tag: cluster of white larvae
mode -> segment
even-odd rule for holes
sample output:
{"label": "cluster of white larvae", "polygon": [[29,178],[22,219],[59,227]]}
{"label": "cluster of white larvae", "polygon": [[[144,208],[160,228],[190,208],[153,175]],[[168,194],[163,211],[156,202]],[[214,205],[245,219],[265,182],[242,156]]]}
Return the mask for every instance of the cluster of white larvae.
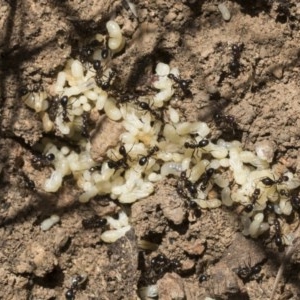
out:
{"label": "cluster of white larvae", "polygon": [[[267,203],[271,202],[277,214],[289,215],[293,211],[288,193],[300,185],[300,181],[290,172],[283,175],[289,177],[287,181],[266,186],[261,180],[268,177],[275,182],[282,174],[276,174],[276,170],[269,165],[273,157],[272,150],[268,144],[258,146],[255,153],[243,150],[239,141],[226,142],[220,139],[216,143],[208,142],[206,146],[195,149],[187,147],[185,143],[196,144],[209,136],[211,130],[205,122],[183,122],[181,113],[168,104],[176,91],[181,92],[169,73],[179,78],[179,70],[163,63],[158,63],[153,86],[157,91],[156,95],[140,96],[134,101],[123,104],[97,85],[95,79],[96,73],[92,67],[87,68],[79,60],[69,59],[64,70],[58,74],[53,90],[56,95],[69,97],[66,112],[68,120],[65,119],[63,106],[58,106],[55,121],[51,121],[47,111],[49,105],[47,95],[43,92],[25,96],[25,103],[39,113],[43,121],[44,131],[49,132],[55,128],[67,138],[80,134],[83,121],[83,114],[96,110],[114,121],[120,122],[124,129],[119,138],[119,145],[106,153],[107,159],[103,161],[100,169],[95,171],[90,168],[100,165],[91,158],[91,144],[87,138],[81,138],[79,144],[82,152],[77,153],[65,146],[59,149],[53,142],[45,141],[44,154],[52,153],[56,156],[53,162],[54,169],[50,178],[44,182],[44,191],[55,192],[59,190],[65,176],[72,174],[78,185],[83,191],[78,201],[86,202],[94,196],[109,194],[112,199],[117,199],[121,203],[132,203],[148,196],[155,192],[155,184],[170,175],[180,180],[181,173],[185,171],[189,181],[195,183],[211,168],[216,169],[204,188],[198,188],[197,195],[189,198],[198,204],[200,208],[210,209],[222,206],[231,206],[235,203],[244,207],[249,204],[253,204],[253,208],[250,212],[242,211],[243,234],[256,237],[268,230],[274,219],[264,214]],[[107,58],[101,57],[101,48],[94,52],[93,59],[101,61],[103,65],[124,47],[125,42],[118,24],[109,20],[107,27],[109,35],[107,44],[112,54]],[[102,239],[107,242],[113,242],[130,229],[127,217],[122,211],[118,224],[112,224],[111,218],[107,217],[111,230],[102,233]],[[126,165],[115,168],[109,167],[109,161],[117,162],[125,158],[119,150],[122,145],[126,148]],[[283,241],[286,245],[291,243],[292,237],[282,228]],[[164,107],[163,119],[158,118],[152,111],[157,111]],[[141,109],[140,102],[149,104],[151,111]],[[111,70],[107,67],[103,72],[103,80],[109,76]],[[259,194],[253,202],[253,194],[259,188]],[[97,34],[96,39],[103,41],[104,37]],[[145,164],[140,163],[141,156],[147,160]],[[287,193],[279,193],[283,189]]]}

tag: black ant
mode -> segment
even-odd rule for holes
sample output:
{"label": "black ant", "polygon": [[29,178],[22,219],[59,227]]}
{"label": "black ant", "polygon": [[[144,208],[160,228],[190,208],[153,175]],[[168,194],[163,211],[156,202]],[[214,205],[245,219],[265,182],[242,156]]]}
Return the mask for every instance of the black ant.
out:
{"label": "black ant", "polygon": [[96,60],[93,62],[93,66],[94,70],[98,73],[96,74],[100,74],[102,70],[103,70],[102,65],[100,60]]}
{"label": "black ant", "polygon": [[242,52],[244,48],[244,44],[243,43],[239,45],[237,44],[233,44],[231,48],[232,52],[232,59],[229,64],[229,68],[235,78],[239,76],[240,72],[241,63],[240,62],[241,52]]}
{"label": "black ant", "polygon": [[254,207],[254,203],[258,200],[260,193],[260,189],[256,188],[257,189],[254,189],[253,193],[250,198],[251,203],[246,205],[244,209],[244,211],[248,213],[252,212]]}
{"label": "black ant", "polygon": [[93,48],[89,45],[85,45],[87,46],[83,46],[79,51],[79,61],[82,63],[90,62],[92,56],[94,52]]}
{"label": "black ant", "polygon": [[55,156],[53,153],[49,153],[45,155],[39,154],[34,156],[31,161],[32,161],[33,166],[37,169],[41,169],[43,167],[51,165],[54,160],[55,160]]}
{"label": "black ant", "polygon": [[22,97],[30,93],[37,93],[41,91],[43,91],[43,87],[39,84],[35,84],[37,85],[27,86],[25,86],[20,89],[20,93]]}
{"label": "black ant", "polygon": [[238,268],[232,270],[243,280],[244,283],[254,279],[258,280],[260,278],[257,276],[261,271],[261,265],[263,262],[255,264],[256,265],[252,266],[251,265],[250,261],[249,263],[244,265],[243,267],[239,266]]}
{"label": "black ant", "polygon": [[197,195],[197,185],[189,180],[186,175],[186,171],[182,171],[180,175],[180,182],[178,183],[179,187],[180,185],[187,189],[191,195],[191,196],[195,198]]}
{"label": "black ant", "polygon": [[98,165],[97,165],[90,168],[89,171],[92,173],[96,171],[101,171],[102,167],[102,164]]}
{"label": "black ant", "polygon": [[130,160],[130,161],[132,160],[130,156],[127,154],[131,151],[130,149],[127,153],[125,146],[123,145],[119,147],[119,153],[123,158],[125,161]]}
{"label": "black ant", "polygon": [[277,217],[276,217],[274,221],[274,226],[275,232],[274,237],[276,246],[280,249],[282,249],[283,245],[283,244],[281,236],[281,232],[280,223]]}
{"label": "black ant", "polygon": [[298,211],[299,213],[300,209],[300,198],[297,196],[292,196],[290,199],[291,204],[294,210]]}
{"label": "black ant", "polygon": [[75,299],[75,295],[77,291],[80,287],[86,280],[87,277],[85,276],[79,275],[75,275],[75,276],[72,280],[71,286],[67,291],[65,294],[65,298],[68,300],[73,300]]}
{"label": "black ant", "polygon": [[108,166],[109,168],[117,170],[121,168],[126,169],[130,168],[127,162],[128,158],[130,161],[131,159],[128,154],[126,150],[125,145],[124,147],[123,145],[119,147],[119,152],[121,156],[122,154],[122,158],[116,161],[112,160],[108,160]]}
{"label": "black ant", "polygon": [[181,265],[179,261],[175,259],[171,260],[166,257],[166,256],[162,254],[158,254],[157,256],[152,258],[150,264],[151,262],[151,267],[154,271],[156,273],[160,275],[162,275],[167,272],[175,271],[176,272],[180,270]]}
{"label": "black ant", "polygon": [[197,186],[199,184],[201,184],[200,189],[201,191],[205,191],[210,180],[215,171],[215,169],[214,168],[210,168],[206,170],[205,173],[204,172],[196,182]]}
{"label": "black ant", "polygon": [[234,116],[232,115],[226,115],[219,113],[217,114],[215,114],[214,118],[216,125],[223,128],[224,129],[230,129],[234,132],[232,133],[235,134],[235,131],[239,129],[238,124],[237,124]]}
{"label": "black ant", "polygon": [[189,86],[192,82],[192,80],[184,80],[177,77],[174,74],[170,73],[169,75],[168,73],[168,78],[172,80],[176,83],[178,84],[178,85],[181,89],[185,97],[190,97],[192,94],[190,90],[189,91]]}
{"label": "black ant", "polygon": [[62,110],[59,115],[62,114],[62,118],[64,122],[70,122],[70,120],[68,116],[68,111],[67,113],[69,97],[65,95],[61,97],[57,96],[54,97],[53,101],[50,102],[50,106],[48,109],[51,120],[54,121],[55,117],[56,114],[59,107],[60,104],[62,109]]}
{"label": "black ant", "polygon": [[269,186],[270,187],[277,184],[282,184],[283,182],[287,182],[289,179],[289,177],[284,175],[282,176],[277,180],[274,180],[268,177],[263,178],[261,181],[265,186]]}
{"label": "black ant", "polygon": [[106,91],[107,90],[110,88],[112,81],[116,75],[116,72],[113,70],[111,70],[108,75],[106,81],[103,81],[101,77],[98,74],[95,78],[96,84],[101,88]]}
{"label": "black ant", "polygon": [[185,191],[183,186],[178,184],[176,188],[176,191],[179,196],[185,199],[190,200],[190,198],[187,194],[186,191]]}
{"label": "black ant", "polygon": [[202,212],[198,205],[196,201],[190,200],[188,203],[188,208],[192,210],[194,215],[196,218],[200,218],[202,214]]}
{"label": "black ant", "polygon": [[155,155],[153,154],[159,150],[160,149],[156,146],[155,146],[150,149],[148,151],[147,155],[143,156],[139,159],[139,165],[142,166],[146,165],[148,163],[149,159],[152,155]]}
{"label": "black ant", "polygon": [[67,107],[69,98],[66,96],[64,96],[59,100],[62,107],[62,117],[64,122],[70,122],[70,120],[68,116],[66,115],[68,114],[67,111]]}
{"label": "black ant", "polygon": [[79,49],[79,59],[81,63],[91,63],[93,54],[94,54],[96,48],[99,48],[102,44],[100,41],[96,40],[92,40],[89,44],[85,45]]}
{"label": "black ant", "polygon": [[198,279],[200,283],[204,283],[203,282],[208,280],[208,275],[204,274],[200,274],[199,278]]}
{"label": "black ant", "polygon": [[158,120],[162,120],[162,115],[160,110],[159,112],[151,108],[149,104],[146,102],[139,102],[137,101],[138,106],[143,110],[147,111],[151,114]]}
{"label": "black ant", "polygon": [[129,167],[127,161],[123,158],[120,159],[116,161],[110,160],[108,162],[108,166],[109,168],[117,170],[122,168],[124,169],[128,169]]}
{"label": "black ant", "polygon": [[[184,147],[188,149],[194,149],[194,151],[199,148],[203,148],[207,146],[209,144],[209,140],[205,139],[200,140],[198,143],[192,143],[186,142],[184,143]],[[194,152],[193,153],[194,155]]]}
{"label": "black ant", "polygon": [[106,225],[107,224],[107,220],[104,218],[99,217],[98,215],[95,215],[87,219],[82,220],[82,225],[85,229],[89,229],[100,228]]}
{"label": "black ant", "polygon": [[87,138],[89,138],[89,129],[88,131],[89,123],[88,125],[89,121],[89,114],[88,112],[84,112],[82,115],[82,125],[81,136]]}
{"label": "black ant", "polygon": [[24,180],[24,187],[32,191],[35,191],[36,189],[36,187],[34,181],[29,178],[25,173],[22,173],[22,176]]}

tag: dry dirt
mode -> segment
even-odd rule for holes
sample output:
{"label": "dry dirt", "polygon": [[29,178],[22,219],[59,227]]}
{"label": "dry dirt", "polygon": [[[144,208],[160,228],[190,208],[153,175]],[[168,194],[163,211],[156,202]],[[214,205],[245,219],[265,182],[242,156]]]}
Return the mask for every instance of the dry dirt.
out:
{"label": "dry dirt", "polygon": [[[126,1],[75,0],[71,1],[0,0],[0,72],[1,113],[0,150],[1,175],[0,206],[0,299],[64,299],[74,274],[87,274],[87,279],[76,291],[75,299],[137,299],[137,288],[158,281],[160,299],[203,299],[209,295],[216,299],[269,299],[282,256],[272,242],[266,244],[267,237],[256,240],[247,239],[242,236],[238,214],[234,211],[223,207],[209,211],[202,211],[201,216],[195,216],[182,205],[171,181],[161,185],[155,194],[134,204],[131,209],[131,222],[134,228],[125,237],[110,246],[100,241],[101,229],[83,229],[82,220],[96,214],[100,215],[113,214],[118,210],[118,204],[100,199],[81,206],[77,201],[79,193],[71,179],[67,179],[59,192],[51,195],[43,192],[41,186],[44,178],[50,174],[50,169],[35,170],[31,164],[32,146],[43,137],[41,121],[20,99],[21,87],[39,83],[47,90],[78,43],[97,32],[104,33],[107,20],[114,19],[121,25],[126,41],[126,50],[113,60],[122,80],[121,84],[129,90],[137,87],[143,81],[140,77],[158,62],[163,61],[179,68],[182,78],[192,78],[192,98],[178,103],[187,120],[206,120],[213,129],[213,137],[235,138],[242,141],[246,149],[253,150],[256,142],[267,140],[274,143],[276,151],[275,159],[294,172],[300,173],[299,149],[300,145],[299,95],[300,90],[300,3],[296,0],[241,0],[224,2],[231,12],[231,21],[224,21],[216,5],[222,2],[216,0],[174,1],[136,1],[138,18],[129,10]],[[285,270],[276,291],[275,299],[300,299],[300,255],[296,252]],[[150,269],[150,260],[159,254],[163,254],[170,259],[181,263],[181,267],[172,267],[165,274]],[[233,115],[239,128],[234,132],[217,128],[213,119],[216,112]],[[246,265],[261,265],[260,277],[243,282],[233,270]],[[48,231],[43,232],[38,225],[53,213],[60,215],[60,222]],[[230,70],[233,43],[241,47],[238,70]],[[143,251],[138,242],[142,239],[153,242],[153,251]],[[28,188],[28,178],[35,182],[36,190]],[[207,281],[199,282],[199,276],[207,274]]]}

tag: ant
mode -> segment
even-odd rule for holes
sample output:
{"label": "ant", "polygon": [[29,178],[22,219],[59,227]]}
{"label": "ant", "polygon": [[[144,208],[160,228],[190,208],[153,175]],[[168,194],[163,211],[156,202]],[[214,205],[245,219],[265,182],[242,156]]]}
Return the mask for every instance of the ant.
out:
{"label": "ant", "polygon": [[127,161],[123,158],[120,159],[116,161],[110,160],[108,162],[108,166],[109,168],[117,170],[121,168],[126,169],[130,168],[129,167]]}
{"label": "ant", "polygon": [[75,298],[76,291],[79,289],[82,284],[86,281],[87,277],[85,276],[79,275],[75,275],[73,279],[72,280],[71,286],[67,291],[65,294],[65,298],[68,300],[74,300]]}
{"label": "ant", "polygon": [[119,153],[122,157],[122,158],[116,161],[112,160],[108,160],[108,166],[109,168],[117,170],[121,168],[126,169],[130,168],[127,162],[128,158],[130,161],[131,159],[128,154],[124,145],[123,145],[119,147]]}
{"label": "ant", "polygon": [[251,195],[250,199],[251,203],[246,205],[244,209],[244,211],[248,213],[252,212],[254,208],[254,204],[258,199],[260,195],[260,189],[256,188],[255,188],[252,195]]}
{"label": "ant", "polygon": [[189,180],[186,175],[186,171],[182,171],[180,175],[180,179],[178,184],[179,186],[181,185],[188,190],[191,195],[191,196],[195,198],[197,195],[197,185]]}
{"label": "ant", "polygon": [[70,120],[68,116],[67,115],[67,108],[68,100],[69,100],[68,96],[63,96],[59,101],[62,107],[62,117],[64,122],[70,122]]}
{"label": "ant", "polygon": [[201,217],[202,213],[202,212],[198,205],[196,201],[190,200],[188,204],[189,209],[191,209],[192,210],[195,217],[197,218]]}
{"label": "ant", "polygon": [[102,43],[97,40],[93,40],[88,44],[79,49],[79,59],[81,63],[91,63],[93,54],[94,54],[96,48],[101,46]]}
{"label": "ant", "polygon": [[53,122],[54,120],[56,115],[59,107],[60,104],[62,109],[62,110],[59,114],[59,115],[62,114],[62,118],[64,122],[70,122],[70,120],[68,116],[68,111],[67,113],[69,97],[65,95],[60,98],[59,96],[55,96],[53,100],[53,101],[50,102],[50,106],[48,110],[49,112],[50,118]]}
{"label": "ant", "polygon": [[166,257],[166,256],[162,254],[158,254],[157,256],[152,258],[150,264],[155,273],[162,275],[167,272],[175,271],[176,272],[180,270],[181,265],[179,261],[175,259],[171,260]]}
{"label": "ant", "polygon": [[241,64],[240,62],[241,52],[242,52],[244,48],[244,44],[243,43],[239,45],[237,44],[233,44],[231,48],[232,52],[232,59],[229,64],[229,68],[235,78],[239,77]]}
{"label": "ant", "polygon": [[82,127],[81,136],[87,138],[89,138],[89,132],[88,128],[89,116],[88,112],[84,112],[82,115]]}
{"label": "ant", "polygon": [[178,184],[176,188],[176,191],[179,196],[185,199],[190,200],[189,196],[188,196],[183,187],[184,186],[182,186]]}
{"label": "ant", "polygon": [[142,166],[146,165],[148,162],[150,157],[154,155],[154,153],[158,151],[160,149],[156,146],[155,146],[150,149],[148,151],[147,155],[143,156],[139,159],[139,165]]}
{"label": "ant", "polygon": [[107,220],[104,218],[102,218],[97,215],[93,215],[93,216],[87,219],[83,219],[82,221],[82,225],[85,229],[89,229],[100,228],[106,225],[107,224]]}
{"label": "ant", "polygon": [[36,189],[36,187],[34,181],[29,178],[26,174],[22,172],[22,176],[24,180],[24,187],[32,191],[35,191]]}
{"label": "ant", "polygon": [[34,156],[31,161],[32,161],[32,163],[36,169],[41,169],[43,167],[51,165],[55,158],[55,155],[53,153],[49,153],[45,155],[42,155],[42,154]]}
{"label": "ant", "polygon": [[290,199],[291,204],[294,210],[298,211],[299,213],[300,209],[300,198],[297,196],[292,196]]}
{"label": "ant", "polygon": [[158,120],[162,120],[162,116],[161,111],[159,112],[151,108],[149,104],[146,102],[141,101],[143,102],[138,102],[138,106],[143,110],[147,111],[151,114]]}
{"label": "ant", "polygon": [[96,171],[100,171],[102,168],[102,163],[101,165],[97,165],[90,168],[89,171],[92,173]]}
{"label": "ant", "polygon": [[237,124],[234,116],[232,115],[226,115],[219,113],[217,114],[215,114],[214,118],[215,122],[218,127],[222,127],[225,129],[230,129],[234,132],[232,133],[235,134],[235,131],[239,129],[238,124]]}
{"label": "ant", "polygon": [[184,97],[190,97],[192,94],[190,90],[189,91],[189,86],[192,82],[192,80],[184,80],[177,77],[173,74],[171,73],[167,75],[168,78],[172,80],[176,83],[178,84],[178,85],[181,89],[184,95]]}
{"label": "ant", "polygon": [[[184,147],[187,149],[194,149],[194,151],[199,148],[203,148],[207,146],[209,144],[209,140],[205,139],[204,139],[200,140],[200,141],[196,143],[192,143],[186,142],[184,143]],[[194,155],[194,152],[193,153]]]}
{"label": "ant", "polygon": [[200,189],[201,191],[205,191],[210,180],[215,171],[215,169],[214,168],[210,168],[206,170],[205,173],[204,172],[196,182],[197,185],[201,183]]}
{"label": "ant", "polygon": [[90,45],[85,45],[87,46],[83,46],[79,51],[79,60],[81,63],[85,63],[90,61],[92,56],[94,52],[94,51]]}
{"label": "ant", "polygon": [[208,275],[204,274],[202,274],[198,277],[200,278],[198,279],[200,283],[204,283],[203,282],[208,280]]}
{"label": "ant", "polygon": [[283,182],[287,182],[289,179],[289,177],[284,175],[282,176],[277,180],[274,180],[268,177],[263,178],[261,181],[265,186],[269,186],[270,187],[277,184],[282,184]]}
{"label": "ant", "polygon": [[281,232],[280,223],[277,217],[276,217],[274,221],[274,225],[275,233],[274,237],[276,246],[280,249],[282,249],[283,245],[282,239],[281,236]]}
{"label": "ant", "polygon": [[102,69],[102,65],[100,60],[95,60],[92,65],[93,65],[94,70],[99,74],[101,73]]}
{"label": "ant", "polygon": [[113,70],[111,70],[108,75],[106,81],[103,81],[99,75],[96,76],[95,80],[97,85],[105,91],[109,89],[111,87],[112,81],[116,75],[116,72]]}
{"label": "ant", "polygon": [[20,89],[20,93],[22,97],[23,97],[30,93],[38,93],[39,91],[43,91],[43,86],[42,88],[41,84],[38,84],[30,86],[25,86]]}
{"label": "ant", "polygon": [[261,271],[261,265],[263,262],[255,264],[254,266],[251,266],[251,262],[248,262],[250,263],[244,265],[243,267],[239,266],[238,268],[232,270],[239,276],[239,278],[243,280],[244,284],[245,283],[251,280],[256,279],[256,280],[261,279],[255,275],[258,275]]}

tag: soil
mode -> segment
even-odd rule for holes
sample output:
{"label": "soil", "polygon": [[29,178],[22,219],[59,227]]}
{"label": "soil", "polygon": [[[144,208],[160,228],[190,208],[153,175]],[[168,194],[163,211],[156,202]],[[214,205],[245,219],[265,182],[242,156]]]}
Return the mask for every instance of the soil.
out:
{"label": "soil", "polygon": [[[87,280],[74,289],[75,299],[138,299],[137,288],[157,282],[159,299],[204,299],[209,296],[215,299],[269,299],[284,252],[279,252],[273,242],[265,243],[268,238],[248,239],[242,235],[239,215],[232,209],[223,207],[204,211],[198,216],[183,206],[172,181],[160,183],[155,194],[134,203],[130,209],[132,230],[112,245],[100,241],[101,228],[84,229],[81,221],[96,214],[100,216],[116,213],[119,209],[119,203],[95,200],[80,205],[77,200],[80,192],[70,177],[56,194],[45,193],[41,188],[43,181],[51,173],[48,167],[38,170],[32,167],[33,147],[44,135],[40,118],[21,101],[21,87],[40,84],[47,90],[78,44],[98,32],[106,33],[105,24],[110,18],[116,20],[121,27],[126,39],[126,49],[112,61],[123,81],[119,84],[128,90],[141,86],[147,72],[160,61],[178,67],[182,78],[194,80],[191,86],[192,98],[177,102],[186,119],[192,121],[199,120],[208,122],[213,130],[213,138],[239,139],[245,149],[253,150],[256,143],[267,140],[273,144],[275,149],[274,163],[280,162],[283,167],[299,174],[300,115],[300,5],[297,0],[224,1],[231,14],[231,19],[225,22],[218,8],[219,0],[169,1],[135,1],[138,19],[129,8],[126,1],[68,0],[64,1],[0,0],[0,67],[1,118],[0,153],[1,184],[0,197],[0,278],[0,299],[64,299],[76,274],[87,275]],[[276,289],[275,299],[300,299],[300,255],[297,249],[286,267]],[[167,272],[156,272],[150,268],[151,259],[160,254],[182,265],[169,267]],[[220,130],[214,121],[215,113],[234,116],[238,129]],[[261,272],[243,280],[237,275],[237,269],[261,265]],[[41,222],[53,214],[60,215],[60,222],[47,231],[40,230]],[[142,240],[151,242],[152,251],[143,249]],[[236,53],[234,58],[232,45],[236,45]],[[34,181],[36,188],[32,188],[30,180]]]}

